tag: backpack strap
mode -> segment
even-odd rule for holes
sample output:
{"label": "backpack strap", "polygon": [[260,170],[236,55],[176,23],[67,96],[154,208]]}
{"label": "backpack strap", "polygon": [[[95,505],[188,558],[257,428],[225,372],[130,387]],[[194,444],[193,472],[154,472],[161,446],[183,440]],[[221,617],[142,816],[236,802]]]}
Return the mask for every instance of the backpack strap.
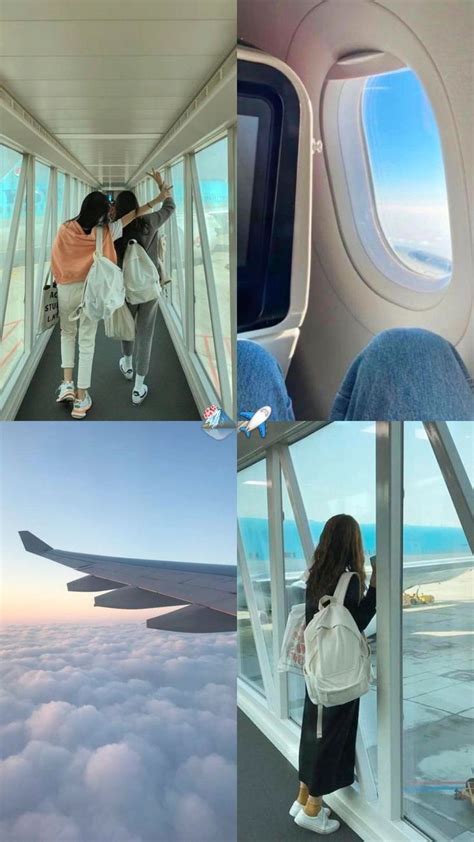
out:
{"label": "backpack strap", "polygon": [[95,256],[103,256],[103,230],[101,225],[97,225],[95,229],[95,235],[96,243],[95,252]]}
{"label": "backpack strap", "polygon": [[334,599],[343,606],[348,588],[352,576],[357,575],[355,571],[345,571],[340,577],[338,583],[334,592]]}
{"label": "backpack strap", "polygon": [[322,727],[323,709],[323,705],[319,704],[318,703],[317,710],[317,717],[316,734],[316,738],[318,739],[322,738]]}

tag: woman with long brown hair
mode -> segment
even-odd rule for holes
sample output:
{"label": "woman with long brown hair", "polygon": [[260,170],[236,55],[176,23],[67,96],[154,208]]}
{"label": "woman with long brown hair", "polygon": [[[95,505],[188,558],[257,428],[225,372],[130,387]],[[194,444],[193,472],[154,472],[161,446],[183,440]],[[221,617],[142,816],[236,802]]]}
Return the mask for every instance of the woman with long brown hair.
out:
{"label": "woman with long brown hair", "polygon": [[[354,780],[355,748],[359,708],[359,699],[332,707],[324,707],[322,717],[322,736],[318,738],[317,733],[318,708],[311,701],[306,691],[299,751],[299,775],[300,785],[298,795],[290,810],[298,825],[322,834],[332,833],[339,828],[339,822],[328,818],[329,810],[322,806],[322,796],[352,784]],[[360,526],[351,515],[340,514],[332,517],[325,524],[315,551],[307,582],[306,597],[306,625],[310,622],[318,611],[319,601],[323,596],[333,595],[341,575],[347,571],[357,573],[350,580],[343,604],[350,612],[360,631],[366,628],[375,613],[376,607],[376,578],[374,561],[369,588],[365,591],[364,553]]]}

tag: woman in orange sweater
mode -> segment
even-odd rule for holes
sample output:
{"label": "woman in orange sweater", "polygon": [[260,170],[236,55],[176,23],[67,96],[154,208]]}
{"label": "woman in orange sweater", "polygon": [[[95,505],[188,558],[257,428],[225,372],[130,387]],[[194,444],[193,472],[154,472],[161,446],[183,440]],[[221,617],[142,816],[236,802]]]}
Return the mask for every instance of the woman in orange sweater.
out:
{"label": "woman in orange sweater", "polygon": [[[84,200],[78,215],[60,226],[53,245],[51,261],[53,276],[58,286],[58,299],[61,334],[61,366],[63,370],[63,380],[58,389],[57,402],[73,401],[72,418],[83,419],[93,403],[89,393],[97,323],[82,313],[78,322],[69,320],[69,316],[81,302],[85,280],[93,262],[96,244],[95,228],[100,225],[103,230],[103,253],[110,261],[118,262],[113,242],[122,236],[123,229],[138,217],[150,212],[153,206],[163,201],[169,194],[167,185],[163,184],[155,198],[115,222],[108,222],[109,202],[106,196],[98,191],[91,192]],[[75,346],[78,332],[79,357],[76,387],[74,383]],[[158,185],[162,184],[160,173],[154,171],[149,174]]]}

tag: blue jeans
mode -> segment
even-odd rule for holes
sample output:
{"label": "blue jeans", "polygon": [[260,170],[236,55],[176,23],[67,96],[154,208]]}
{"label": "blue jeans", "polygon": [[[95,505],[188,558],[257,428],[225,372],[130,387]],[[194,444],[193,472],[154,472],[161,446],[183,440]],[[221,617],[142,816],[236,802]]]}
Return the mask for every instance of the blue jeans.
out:
{"label": "blue jeans", "polygon": [[350,366],[337,393],[330,415],[330,420],[472,420],[474,416],[474,394],[472,381],[458,353],[450,343],[435,334],[422,329],[390,329],[376,336],[356,358]]}
{"label": "blue jeans", "polygon": [[238,412],[255,412],[263,406],[271,406],[272,412],[269,421],[294,421],[294,415],[291,400],[288,395],[281,369],[277,361],[266,350],[256,343],[248,340],[237,340],[237,396]]}

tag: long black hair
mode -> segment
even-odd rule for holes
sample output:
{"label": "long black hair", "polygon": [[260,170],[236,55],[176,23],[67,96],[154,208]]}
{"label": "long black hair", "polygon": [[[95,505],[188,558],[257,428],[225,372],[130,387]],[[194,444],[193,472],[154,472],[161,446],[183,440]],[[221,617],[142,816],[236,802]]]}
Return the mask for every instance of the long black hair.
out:
{"label": "long black hair", "polygon": [[[127,226],[126,231],[114,244],[119,261],[119,265],[121,265],[129,239],[135,239],[143,245],[141,236],[148,234],[150,230],[150,225],[145,217],[138,217]],[[115,201],[115,221],[117,221],[130,212],[136,210],[140,207],[137,199],[133,191],[125,190],[118,194]]]}
{"label": "long black hair", "polygon": [[352,516],[345,514],[339,514],[332,517],[326,522],[313,555],[313,563],[310,569],[307,585],[308,593],[317,604],[321,597],[327,594],[332,595],[342,572],[348,570],[358,572],[360,588],[360,597],[365,591],[364,552],[360,526]]}
{"label": "long black hair", "polygon": [[90,233],[95,226],[107,220],[109,205],[109,201],[106,195],[99,191],[93,191],[84,198],[79,214],[67,222],[77,221],[86,234]]}

